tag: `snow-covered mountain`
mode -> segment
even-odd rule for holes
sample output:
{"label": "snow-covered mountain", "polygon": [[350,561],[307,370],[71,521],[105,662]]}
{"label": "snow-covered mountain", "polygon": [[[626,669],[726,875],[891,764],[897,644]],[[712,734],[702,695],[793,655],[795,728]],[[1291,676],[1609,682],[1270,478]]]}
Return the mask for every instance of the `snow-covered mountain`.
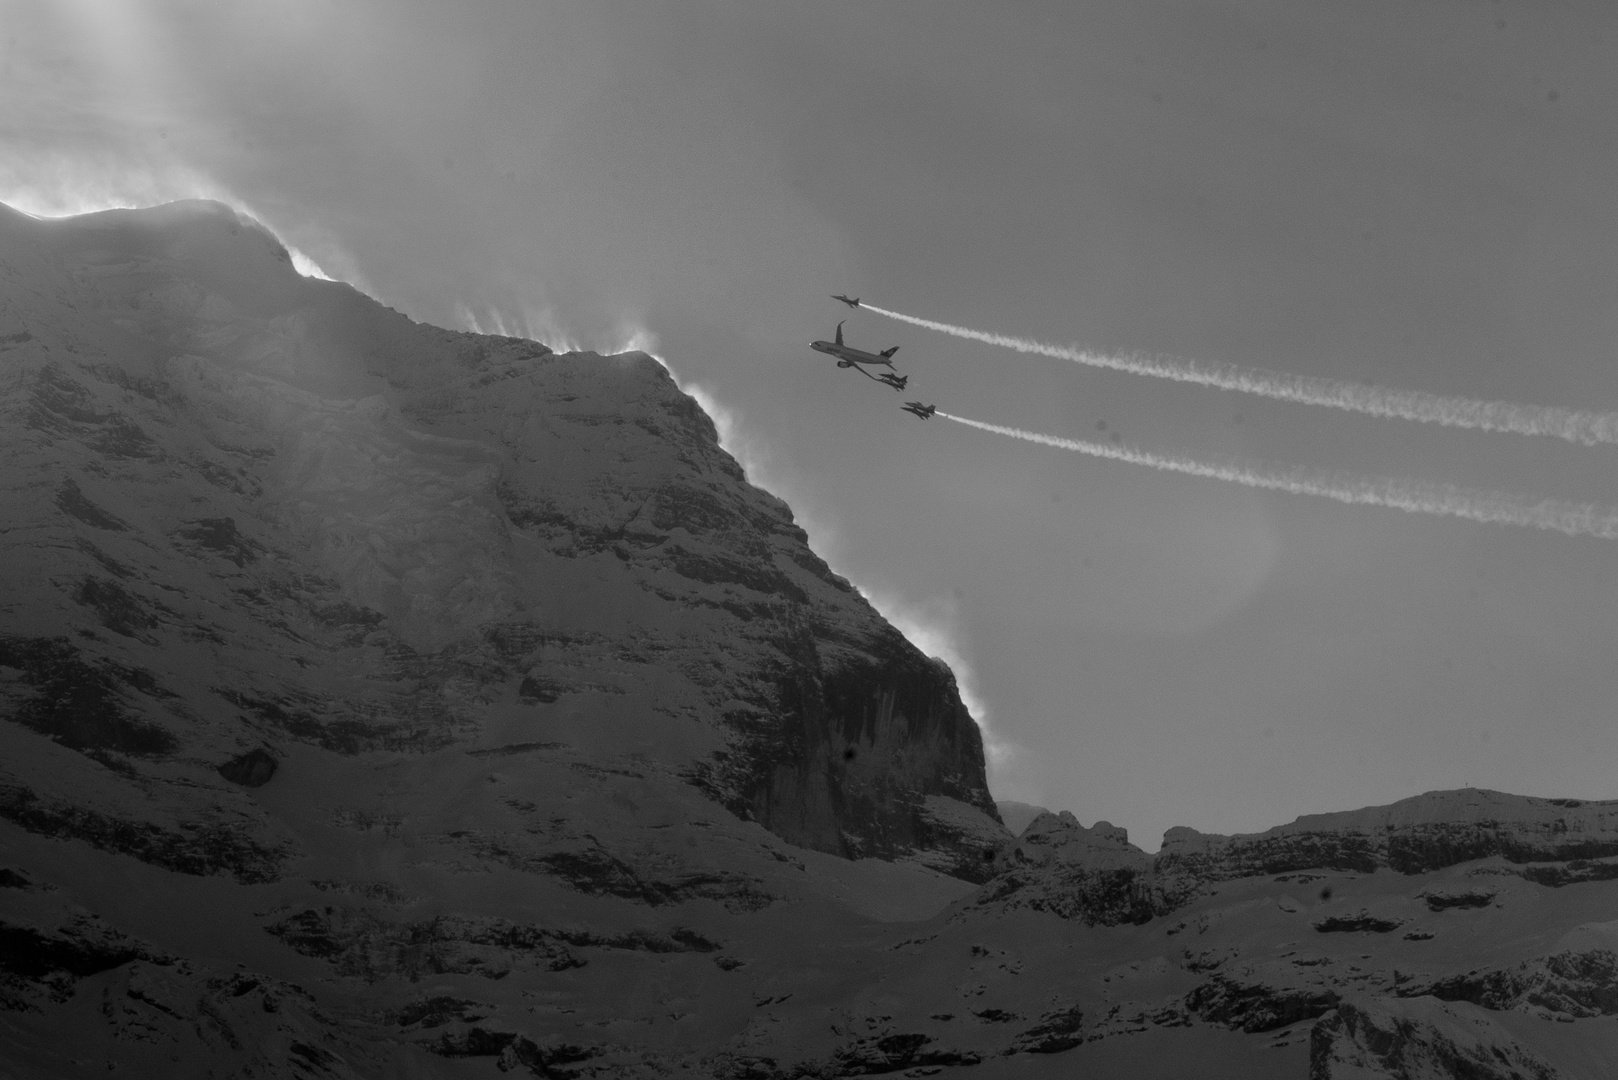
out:
{"label": "snow-covered mountain", "polygon": [[[42,224],[11,213],[4,218],[5,287],[6,649],[27,727],[78,753],[99,787],[137,787],[155,776],[217,786],[217,767],[252,754],[267,779],[297,744],[344,755],[553,742],[587,753],[600,764],[649,759],[790,842],[839,854],[941,858],[950,845],[926,799],[956,800],[994,826],[978,735],[945,667],[918,654],[808,548],[786,505],[746,483],[698,406],[645,354],[556,356],[533,342],[449,332],[413,323],[342,285],[298,277],[277,241],[220,204],[185,203]],[[206,819],[231,873],[270,874],[284,843],[253,821],[236,782]],[[80,694],[95,696],[96,722],[64,714],[65,671]],[[55,769],[47,782],[14,775],[51,815]],[[164,824],[169,848],[193,846]]]}
{"label": "snow-covered mountain", "polygon": [[459,1076],[794,1077],[954,1071],[980,1076],[1284,1077],[1596,1077],[1618,1054],[1618,806],[1456,791],[1234,838],[1174,829],[1153,857],[1119,830],[1007,803],[1015,837],[988,796],[980,738],[945,666],[918,653],[810,550],[785,504],[748,484],[701,411],[650,356],[556,355],[538,344],[421,326],[342,285],[299,277],[273,236],[219,204],[188,203],[47,222],[0,210],[0,1076]]}

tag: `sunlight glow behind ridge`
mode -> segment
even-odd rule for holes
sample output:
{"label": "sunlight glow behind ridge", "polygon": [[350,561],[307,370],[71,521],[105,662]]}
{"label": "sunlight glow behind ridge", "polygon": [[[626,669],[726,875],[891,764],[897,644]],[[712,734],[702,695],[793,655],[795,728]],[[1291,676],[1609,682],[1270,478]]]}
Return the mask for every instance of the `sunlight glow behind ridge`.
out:
{"label": "sunlight glow behind ridge", "polygon": [[[960,634],[952,602],[910,603],[850,581],[859,593],[923,655],[942,660],[954,673],[960,698],[979,728],[987,763],[994,774],[992,789],[1014,788],[1006,774],[1019,754],[1019,747],[999,737],[991,723],[991,709],[976,687],[976,676],[959,641]],[[738,461],[748,482],[782,499],[768,475],[767,454],[743,433],[733,412],[716,399],[707,386],[682,380],[665,359],[650,349],[641,348],[666,368],[681,390],[693,398],[715,424],[720,447]],[[835,551],[839,545],[835,531],[793,507],[793,518],[809,537],[809,546],[836,572],[847,578],[834,564]]]}
{"label": "sunlight glow behind ridge", "polygon": [[19,155],[0,162],[0,202],[37,218],[60,218],[120,209],[142,209],[177,201],[196,199],[220,202],[261,224],[287,249],[295,269],[303,276],[330,281],[338,280],[301,249],[291,243],[251,207],[197,171],[174,165],[154,171],[129,162],[126,166],[78,161],[64,156],[46,154],[31,159]]}

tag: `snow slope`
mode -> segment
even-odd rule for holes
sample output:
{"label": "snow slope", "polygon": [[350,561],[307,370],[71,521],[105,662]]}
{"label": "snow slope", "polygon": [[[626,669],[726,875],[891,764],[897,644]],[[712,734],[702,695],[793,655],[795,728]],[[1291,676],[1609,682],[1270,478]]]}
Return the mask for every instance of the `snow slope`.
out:
{"label": "snow slope", "polygon": [[1117,828],[1016,805],[1014,838],[985,790],[981,741],[945,666],[923,657],[810,551],[785,504],[747,484],[702,412],[649,356],[556,355],[537,343],[420,326],[339,284],[299,278],[274,237],[224,206],[187,203],[43,223],[0,207],[0,1071],[9,1076],[306,1077],[967,1075],[989,1077],[1599,1077],[1618,1049],[1618,825],[1611,804],[1452,791],[1231,838],[1174,829],[1150,857]]}

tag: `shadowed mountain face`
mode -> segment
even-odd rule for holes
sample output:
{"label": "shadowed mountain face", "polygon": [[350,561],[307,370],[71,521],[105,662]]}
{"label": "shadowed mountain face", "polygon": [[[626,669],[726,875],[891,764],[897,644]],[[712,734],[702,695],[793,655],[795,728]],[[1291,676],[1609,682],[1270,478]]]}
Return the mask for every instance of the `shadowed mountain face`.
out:
{"label": "shadowed mountain face", "polygon": [[555,355],[537,343],[422,327],[341,285],[299,278],[274,238],[222,206],[194,203],[43,223],[0,208],[0,1071],[9,1076],[544,1077],[1072,1076],[1206,1077],[1599,1077],[1618,1054],[1618,805],[1452,791],[1231,838],[1174,829],[1149,857],[1119,829],[1019,806],[1019,837],[1005,830],[985,787],[980,739],[945,666],[923,657],[810,551],[785,505],[747,484],[706,417],[649,356]]}
{"label": "shadowed mountain face", "polygon": [[[747,484],[698,406],[645,354],[556,356],[533,342],[449,332],[415,324],[343,286],[298,277],[278,242],[221,205],[194,203],[47,223],[6,215],[3,310],[7,622],[0,650],[20,726],[111,771],[102,786],[131,787],[160,772],[249,788],[268,781],[291,745],[309,745],[342,756],[537,741],[583,748],[599,760],[651,757],[735,813],[796,844],[843,855],[904,856],[952,848],[925,805],[928,795],[966,803],[993,825],[978,734],[945,667],[920,655],[811,551],[784,504]],[[240,798],[225,793],[210,813],[231,837],[215,870],[262,876],[276,859],[268,825],[229,820]],[[38,827],[60,815],[54,782],[14,766],[6,817]]]}

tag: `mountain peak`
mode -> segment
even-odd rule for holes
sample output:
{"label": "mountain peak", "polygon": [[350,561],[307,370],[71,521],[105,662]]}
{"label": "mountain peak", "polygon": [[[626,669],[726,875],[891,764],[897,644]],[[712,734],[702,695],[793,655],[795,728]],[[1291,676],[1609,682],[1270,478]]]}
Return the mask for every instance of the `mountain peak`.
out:
{"label": "mountain peak", "polygon": [[[9,297],[25,338],[9,350],[18,427],[11,452],[56,499],[30,499],[27,532],[78,552],[17,587],[36,615],[31,641],[66,640],[84,665],[138,664],[160,689],[135,691],[145,723],[169,733],[180,756],[221,745],[285,755],[298,742],[343,752],[487,742],[490,732],[634,749],[792,842],[845,855],[899,856],[942,840],[924,805],[929,794],[959,799],[993,821],[978,734],[949,677],[913,648],[812,552],[784,503],[748,485],[705,414],[646,353],[557,355],[533,341],[452,332],[412,322],[345,288],[298,277],[269,233],[222,204],[192,201],[27,224],[37,245],[13,281],[59,281],[61,288]],[[19,539],[11,566],[50,566],[54,548]]]}
{"label": "mountain peak", "polygon": [[0,614],[0,1073],[41,1080],[89,1068],[152,1075],[462,1076],[477,1070],[564,1076],[788,1077],[933,1072],[1009,1056],[1063,1054],[1061,1074],[1178,1075],[1187,1059],[1239,1077],[1462,1075],[1601,1076],[1618,981],[1609,913],[1618,899],[1615,804],[1449,791],[1227,838],[1176,828],[1150,856],[1113,825],[1006,804],[1030,819],[1013,838],[985,789],[982,741],[946,666],[921,654],[812,551],[785,503],[747,484],[706,415],[646,353],[559,355],[534,342],[422,326],[342,285],[299,277],[269,233],[220,204],[185,203],[52,221],[0,212]]}

